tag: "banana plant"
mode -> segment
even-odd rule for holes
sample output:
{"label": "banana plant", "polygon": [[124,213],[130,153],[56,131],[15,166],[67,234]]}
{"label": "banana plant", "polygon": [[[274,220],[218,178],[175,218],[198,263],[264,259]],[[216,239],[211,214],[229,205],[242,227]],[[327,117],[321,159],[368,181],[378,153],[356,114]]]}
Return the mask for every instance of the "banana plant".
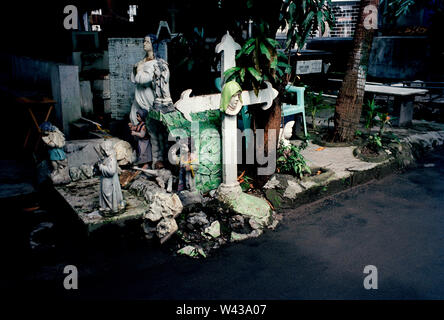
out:
{"label": "banana plant", "polygon": [[267,37],[268,25],[266,22],[261,22],[258,27],[255,37],[248,39],[236,56],[236,62],[237,66],[229,69],[224,74],[226,81],[236,80],[241,86],[252,87],[256,95],[264,81],[270,81],[273,85],[282,82],[284,74],[289,74],[291,71],[291,67],[287,62],[287,56],[283,53],[278,51],[280,45],[274,38]]}

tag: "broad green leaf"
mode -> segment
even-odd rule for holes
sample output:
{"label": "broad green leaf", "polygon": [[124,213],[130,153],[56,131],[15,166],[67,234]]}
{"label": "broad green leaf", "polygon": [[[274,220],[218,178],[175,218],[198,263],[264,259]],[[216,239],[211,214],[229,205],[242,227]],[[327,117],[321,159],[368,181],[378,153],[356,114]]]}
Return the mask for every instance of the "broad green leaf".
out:
{"label": "broad green leaf", "polygon": [[308,29],[307,28],[310,24],[312,19],[313,19],[315,13],[312,10],[311,13],[310,11],[302,24],[302,28],[304,29]]}
{"label": "broad green leaf", "polygon": [[292,68],[290,67],[292,66],[284,62],[280,61],[278,62],[277,63],[278,66],[289,68],[288,67]]}
{"label": "broad green leaf", "polygon": [[271,60],[271,56],[269,51],[265,44],[262,41],[260,44],[260,49],[263,54],[266,55],[266,56],[269,61]]}
{"label": "broad green leaf", "polygon": [[224,77],[227,79],[231,76],[236,72],[240,70],[240,67],[233,67],[229,69],[224,72]]}
{"label": "broad green leaf", "polygon": [[242,83],[244,82],[245,74],[245,68],[243,68],[240,70],[240,74],[239,75]]}
{"label": "broad green leaf", "polygon": [[280,46],[279,42],[274,39],[270,38],[266,38],[265,40],[273,47],[280,47]]}
{"label": "broad green leaf", "polygon": [[262,77],[260,73],[255,69],[252,67],[248,67],[248,70],[253,77],[258,81],[262,81]]}
{"label": "broad green leaf", "polygon": [[270,65],[271,70],[272,69],[275,69],[278,63],[277,59],[275,59],[277,58],[273,59]]}
{"label": "broad green leaf", "polygon": [[256,49],[256,46],[254,45],[252,46],[250,46],[245,52],[246,55],[249,55],[252,51]]}

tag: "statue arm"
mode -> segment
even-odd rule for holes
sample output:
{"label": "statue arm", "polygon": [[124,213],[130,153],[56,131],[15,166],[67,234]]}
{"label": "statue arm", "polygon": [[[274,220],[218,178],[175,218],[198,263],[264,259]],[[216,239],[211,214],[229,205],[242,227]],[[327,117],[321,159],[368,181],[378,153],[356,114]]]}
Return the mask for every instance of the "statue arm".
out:
{"label": "statue arm", "polygon": [[112,160],[105,164],[101,163],[99,163],[99,169],[104,177],[112,177],[117,171],[117,161],[114,159],[110,159]]}
{"label": "statue arm", "polygon": [[154,70],[152,67],[148,66],[144,66],[141,71],[137,72],[137,73],[134,78],[134,82],[138,84],[149,85],[153,79],[154,71]]}
{"label": "statue arm", "polygon": [[141,132],[133,131],[132,130],[132,135],[137,136],[141,138],[145,137],[146,131],[144,126],[140,131]]}

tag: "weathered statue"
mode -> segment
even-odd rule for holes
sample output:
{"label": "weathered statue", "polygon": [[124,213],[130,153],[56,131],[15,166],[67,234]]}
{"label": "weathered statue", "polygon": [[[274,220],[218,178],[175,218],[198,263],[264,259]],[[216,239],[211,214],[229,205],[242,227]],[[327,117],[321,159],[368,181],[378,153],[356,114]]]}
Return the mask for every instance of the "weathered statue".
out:
{"label": "weathered statue", "polygon": [[[130,118],[133,125],[137,125],[137,111],[141,109],[163,113],[172,112],[174,108],[170,95],[169,88],[169,71],[167,62],[162,59],[156,59],[154,55],[152,40],[153,36],[145,36],[144,49],[146,53],[146,57],[135,65],[131,77],[132,82],[136,83],[135,98],[131,109]],[[165,146],[168,140],[168,136],[165,128],[161,122],[156,119],[149,117],[147,123],[147,130],[149,134],[152,148],[152,157],[154,168],[157,169],[163,168],[163,164],[165,151]]]}
{"label": "weathered statue", "polygon": [[149,135],[147,131],[145,121],[147,117],[148,112],[144,109],[139,109],[137,112],[137,120],[138,122],[136,126],[131,123],[128,124],[131,131],[131,135],[133,135],[136,140],[138,144],[137,156],[138,157],[136,165],[143,165],[142,168],[147,169],[149,165],[152,161],[152,155],[150,139]]}
{"label": "weathered statue", "polygon": [[125,202],[122,193],[118,175],[118,168],[115,151],[111,141],[105,140],[100,146],[100,151],[103,157],[97,165],[99,171],[101,175],[100,184],[100,192],[99,199],[100,211],[104,211],[105,214],[116,213],[125,207]]}
{"label": "weathered statue", "polygon": [[63,148],[65,145],[65,139],[64,135],[57,127],[53,125],[49,122],[45,122],[40,125],[40,127],[42,134],[42,141],[46,144],[48,148],[49,158],[51,162],[52,167],[52,171],[50,177],[54,184],[59,184],[72,182],[71,181],[69,174],[68,162]]}
{"label": "weathered statue", "polygon": [[189,139],[184,139],[183,143],[181,143],[180,148],[180,163],[179,176],[178,191],[189,190],[194,192],[196,188],[195,181],[195,175],[198,169],[198,164],[197,157],[191,144]]}

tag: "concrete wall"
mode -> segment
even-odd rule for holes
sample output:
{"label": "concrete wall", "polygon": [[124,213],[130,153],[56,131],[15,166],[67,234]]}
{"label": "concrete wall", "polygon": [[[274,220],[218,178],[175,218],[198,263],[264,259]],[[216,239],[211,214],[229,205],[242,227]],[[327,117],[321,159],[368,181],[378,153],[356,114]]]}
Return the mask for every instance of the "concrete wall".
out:
{"label": "concrete wall", "polygon": [[110,89],[111,93],[110,97],[111,115],[113,119],[122,120],[129,114],[134,97],[135,86],[130,79],[134,64],[141,60],[145,55],[143,48],[143,38],[110,38],[108,41],[109,65],[110,73]]}
{"label": "concrete wall", "polygon": [[[392,36],[388,37],[375,37],[373,43],[370,58],[368,75],[372,77],[397,80],[427,80],[433,72],[433,67],[429,62],[428,58],[430,53],[428,41],[426,37],[418,36]],[[329,71],[345,72],[347,59],[352,49],[352,38],[317,38],[309,41],[306,49],[323,50],[333,53],[332,64]]]}
{"label": "concrete wall", "polygon": [[414,80],[418,79],[425,80],[429,77],[432,72],[427,62],[430,54],[430,50],[427,38],[419,36],[393,36],[389,37],[375,37],[373,43],[371,54],[368,74],[373,77],[382,78],[410,80]]}

